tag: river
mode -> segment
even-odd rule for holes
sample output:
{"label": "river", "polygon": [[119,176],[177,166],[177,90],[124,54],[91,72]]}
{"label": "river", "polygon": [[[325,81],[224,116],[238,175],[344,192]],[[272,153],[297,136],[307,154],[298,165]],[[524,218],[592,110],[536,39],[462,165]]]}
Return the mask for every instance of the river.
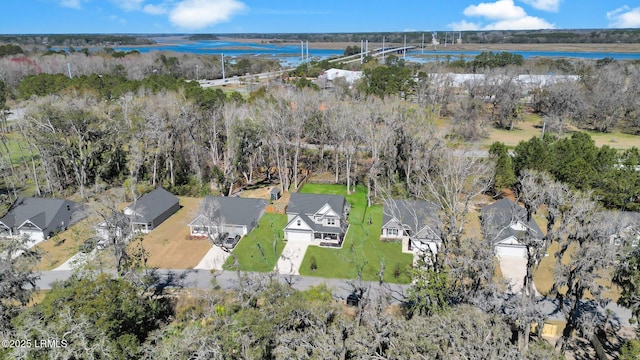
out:
{"label": "river", "polygon": [[[169,38],[154,38],[157,44],[149,46],[127,46],[115,47],[116,51],[127,51],[136,50],[141,52],[160,51],[170,51],[184,53],[218,55],[223,54],[232,58],[246,56],[257,56],[273,58],[285,66],[297,66],[301,61],[302,50],[300,44],[292,44],[252,42],[219,40],[197,41],[188,41],[183,39]],[[538,57],[565,58],[598,59],[608,57],[618,60],[640,60],[640,53],[626,52],[574,52],[552,51],[531,51],[509,50],[509,52],[522,55],[526,59]],[[468,60],[479,54],[482,51],[475,51],[441,48],[437,50],[429,49],[416,49],[406,54],[406,60],[423,63],[437,60],[442,61],[464,59]],[[344,51],[339,49],[314,48],[313,43],[309,43],[308,55],[311,59],[320,60],[343,55]],[[307,56],[307,49],[303,54]]]}

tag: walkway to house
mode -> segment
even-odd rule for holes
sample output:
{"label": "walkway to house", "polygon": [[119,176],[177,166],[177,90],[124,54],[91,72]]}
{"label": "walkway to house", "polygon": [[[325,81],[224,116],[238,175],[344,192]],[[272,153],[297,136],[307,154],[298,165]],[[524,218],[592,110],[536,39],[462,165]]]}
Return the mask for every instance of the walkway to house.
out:
{"label": "walkway to house", "polygon": [[288,241],[283,250],[274,269],[277,272],[282,275],[299,275],[299,270],[309,244],[301,241]]}
{"label": "walkway to house", "polygon": [[66,271],[73,270],[82,266],[95,257],[97,250],[98,249],[94,249],[88,253],[78,252],[63,263],[59,266],[52,270],[54,271]]}
{"label": "walkway to house", "polygon": [[212,246],[210,250],[206,253],[202,259],[193,269],[214,270],[222,270],[222,268],[227,259],[231,254],[217,246]]}
{"label": "walkway to house", "polygon": [[[519,256],[498,256],[500,269],[505,280],[507,280],[511,287],[513,293],[519,293],[522,289],[524,285],[524,279],[526,275],[526,271],[527,259]],[[540,295],[534,284],[534,290],[537,296]]]}

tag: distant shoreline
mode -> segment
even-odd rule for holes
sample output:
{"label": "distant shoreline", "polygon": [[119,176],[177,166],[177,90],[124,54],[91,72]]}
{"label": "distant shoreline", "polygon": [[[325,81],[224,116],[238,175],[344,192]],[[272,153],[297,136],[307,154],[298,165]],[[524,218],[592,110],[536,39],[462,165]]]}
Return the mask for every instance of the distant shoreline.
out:
{"label": "distant shoreline", "polygon": [[[607,52],[630,53],[640,53],[640,44],[607,44],[581,43],[553,44],[490,44],[464,43],[444,46],[442,43],[435,48],[439,50],[485,51],[541,51],[574,52]],[[255,39],[222,37],[217,41],[231,41],[239,43],[276,44],[281,44],[300,45],[299,41],[283,41],[275,39]],[[360,42],[309,42],[309,47],[319,49],[344,50],[348,46],[360,46]],[[369,42],[369,49],[381,47],[382,43],[373,43]],[[434,50],[433,45],[425,43],[424,50]],[[399,43],[386,43],[385,46],[403,46]],[[416,46],[420,47],[420,43]]]}

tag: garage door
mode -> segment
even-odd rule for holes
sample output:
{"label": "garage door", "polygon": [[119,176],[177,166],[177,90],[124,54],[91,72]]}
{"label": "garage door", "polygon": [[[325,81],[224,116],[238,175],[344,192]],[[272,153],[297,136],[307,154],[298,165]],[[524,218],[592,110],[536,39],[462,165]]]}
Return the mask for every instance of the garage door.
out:
{"label": "garage door", "polygon": [[499,245],[501,246],[496,246],[496,255],[499,256],[514,256],[526,258],[526,247],[519,246]]}
{"label": "garage door", "polygon": [[28,229],[21,229],[20,231],[20,235],[25,235],[29,237],[29,242],[25,245],[30,248],[31,247],[43,241],[44,239],[42,231],[37,230],[33,229],[34,230]]}
{"label": "garage door", "polygon": [[296,241],[311,242],[312,238],[312,234],[311,232],[307,232],[291,230],[287,230],[286,232],[285,230],[285,240],[290,241]]}

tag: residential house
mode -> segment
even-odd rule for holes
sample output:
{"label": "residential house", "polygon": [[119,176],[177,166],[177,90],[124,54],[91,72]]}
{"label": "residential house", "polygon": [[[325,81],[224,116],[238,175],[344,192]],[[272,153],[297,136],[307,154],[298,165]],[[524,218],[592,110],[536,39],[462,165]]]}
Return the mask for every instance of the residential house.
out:
{"label": "residential house", "polygon": [[611,242],[614,244],[619,246],[625,244],[635,247],[640,244],[640,212],[628,211],[604,211],[599,214],[604,218],[602,220],[614,226],[615,234],[611,236]]}
{"label": "residential house", "polygon": [[4,216],[0,220],[0,233],[5,236],[27,235],[34,244],[52,236],[57,232],[63,230],[85,217],[86,214],[82,205],[66,199],[56,199],[25,197],[19,197],[12,205]]}
{"label": "residential house", "polygon": [[383,224],[381,234],[381,240],[400,240],[407,239],[410,251],[414,249],[424,251],[429,250],[433,254],[437,253],[441,244],[439,209],[435,204],[426,201],[408,200],[390,200],[385,202],[383,210]]}
{"label": "residential house", "polygon": [[156,188],[156,189],[144,195],[128,206],[124,208],[123,213],[129,218],[132,228],[136,232],[148,233],[159,225],[180,209],[179,199],[174,195],[162,188]]}
{"label": "residential house", "polygon": [[249,233],[257,224],[259,220],[265,212],[265,208],[268,203],[266,200],[258,199],[234,197],[208,196],[203,201],[198,215],[189,224],[191,236],[198,236],[205,237],[216,234],[228,233],[232,237],[238,235],[243,236]]}
{"label": "residential house", "polygon": [[286,210],[288,222],[284,229],[284,239],[288,241],[302,241],[317,245],[327,246],[340,247],[344,238],[348,226],[347,217],[348,217],[349,205],[344,197],[336,195],[291,193],[289,202]]}
{"label": "residential house", "polygon": [[544,235],[538,225],[533,218],[527,222],[527,211],[522,207],[510,199],[504,198],[494,203],[486,206],[482,210],[482,222],[485,235],[493,239],[494,247],[496,256],[514,256],[527,257],[527,250],[525,245],[522,241],[526,235],[531,239],[541,240]]}

